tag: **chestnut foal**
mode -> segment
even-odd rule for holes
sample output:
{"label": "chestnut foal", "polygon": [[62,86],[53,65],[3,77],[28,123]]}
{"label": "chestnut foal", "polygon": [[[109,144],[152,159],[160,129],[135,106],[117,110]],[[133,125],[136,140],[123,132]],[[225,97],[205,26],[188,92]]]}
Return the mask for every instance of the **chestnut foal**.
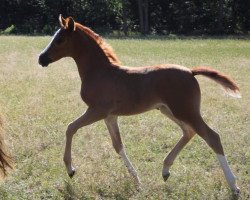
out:
{"label": "chestnut foal", "polygon": [[231,170],[225,157],[219,135],[214,131],[205,123],[200,114],[200,99],[201,97],[199,85],[194,75],[203,75],[215,81],[223,86],[228,93],[236,97],[240,97],[239,89],[233,81],[221,73],[213,69],[205,67],[198,67],[191,70],[182,66],[169,64],[136,68],[123,67],[110,46],[106,44],[102,38],[90,29],[76,22],[71,17],[64,19],[60,14],[59,19],[61,28],[55,34],[52,40],[39,56],[39,64],[44,67],[64,57],[72,57],[76,62],[82,83],[81,92],[82,100],[87,104],[88,108],[84,114],[68,125],[66,133],[66,142],[64,160],[68,173],[71,178],[74,174],[75,170],[71,163],[71,148],[73,136],[79,128],[89,125],[100,120],[104,120],[109,131],[115,151],[121,156],[129,172],[135,180],[138,186],[140,181],[136,171],[127,156],[121,140],[119,129],[117,121],[118,116],[138,114],[153,109],[157,109],[172,120],[179,125],[183,132],[182,137],[164,160],[162,174],[165,181],[167,180],[170,174],[169,169],[178,154],[196,133],[203,138],[216,154],[225,175],[227,182],[234,193],[239,193],[239,189],[236,184],[235,177]]}

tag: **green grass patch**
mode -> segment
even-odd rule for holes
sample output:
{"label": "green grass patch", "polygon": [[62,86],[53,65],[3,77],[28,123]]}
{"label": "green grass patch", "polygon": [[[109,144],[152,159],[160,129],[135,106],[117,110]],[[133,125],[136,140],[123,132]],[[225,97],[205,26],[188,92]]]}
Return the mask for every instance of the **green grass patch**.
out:
{"label": "green grass patch", "polygon": [[[62,158],[64,149],[66,125],[83,113],[86,108],[79,95],[80,87],[80,81],[77,69],[72,59],[66,58],[52,64],[46,69],[39,67],[37,61],[39,53],[48,43],[51,37],[0,36],[0,102],[2,114],[5,118],[5,136],[15,161],[15,168],[0,185],[0,199],[6,200],[13,199],[109,199],[232,199],[231,192],[228,187],[215,155],[208,147],[203,140],[196,136],[179,155],[171,169],[171,176],[166,183],[162,181],[161,172],[163,159],[182,135],[180,129],[157,110],[134,116],[120,118],[119,122],[122,136],[129,158],[136,168],[143,184],[141,192],[136,191],[135,186],[122,161],[113,149],[107,130],[103,122],[99,122],[81,129],[74,137],[72,153],[74,163],[77,168],[77,175],[72,179],[68,179]],[[242,94],[242,99],[234,99],[225,95],[217,84],[205,78],[198,77],[202,93],[202,114],[207,123],[221,135],[222,142],[231,167],[237,178],[241,191],[240,199],[249,199],[250,177],[250,119],[250,108],[249,104],[250,94],[250,40],[222,39],[182,39],[168,40],[151,38],[147,39],[106,39],[116,51],[124,65],[133,66],[141,66],[168,63],[180,64],[188,67],[197,66],[211,66],[229,75],[238,83]]]}

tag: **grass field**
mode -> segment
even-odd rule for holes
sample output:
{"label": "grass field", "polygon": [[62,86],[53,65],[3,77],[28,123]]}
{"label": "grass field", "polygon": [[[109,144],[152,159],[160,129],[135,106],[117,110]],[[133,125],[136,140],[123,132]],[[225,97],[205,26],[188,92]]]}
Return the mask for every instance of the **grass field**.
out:
{"label": "grass field", "polygon": [[[85,111],[86,105],[81,101],[79,93],[80,83],[76,66],[70,58],[60,60],[46,68],[39,67],[37,61],[40,52],[48,43],[51,37],[0,36],[0,110],[5,119],[5,137],[15,162],[15,168],[4,181],[0,182],[0,200],[71,199],[139,199],[233,199],[215,155],[202,139],[196,136],[179,155],[171,169],[171,175],[166,183],[162,180],[161,173],[163,159],[182,135],[179,128],[157,110],[130,117],[121,117],[119,121],[122,136],[129,158],[135,166],[142,182],[142,191],[138,192],[122,161],[112,147],[108,132],[103,122],[99,122],[81,129],[74,137],[72,153],[77,172],[73,179],[68,178],[62,158],[64,149],[65,137],[65,131],[68,123]],[[113,46],[124,65],[133,66],[139,66],[166,63],[180,64],[189,67],[202,65],[211,66],[231,76],[239,85],[242,95],[242,99],[234,99],[225,95],[217,84],[205,78],[197,77],[201,86],[202,94],[202,114],[206,122],[219,133],[230,165],[237,178],[238,184],[241,189],[240,200],[250,199],[250,66],[250,40],[222,39],[182,39],[170,40],[158,39],[108,39],[107,41]]]}

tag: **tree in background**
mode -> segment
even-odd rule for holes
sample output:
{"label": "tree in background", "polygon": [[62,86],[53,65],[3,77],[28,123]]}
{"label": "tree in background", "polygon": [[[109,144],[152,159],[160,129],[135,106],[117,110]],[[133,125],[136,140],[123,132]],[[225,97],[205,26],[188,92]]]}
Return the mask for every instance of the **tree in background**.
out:
{"label": "tree in background", "polygon": [[223,34],[248,33],[250,26],[250,0],[244,0],[175,0],[111,0],[41,0],[1,0],[0,7],[0,31],[25,34],[49,34],[54,32],[58,27],[57,18],[60,13],[66,16],[73,16],[78,21],[90,27],[98,32],[107,33],[115,31],[123,31],[126,36],[131,32],[139,32],[144,35],[147,34],[196,34]]}
{"label": "tree in background", "polygon": [[149,5],[148,0],[137,0],[138,4],[139,17],[140,21],[140,32],[144,35],[148,34],[149,32],[149,15],[148,11]]}

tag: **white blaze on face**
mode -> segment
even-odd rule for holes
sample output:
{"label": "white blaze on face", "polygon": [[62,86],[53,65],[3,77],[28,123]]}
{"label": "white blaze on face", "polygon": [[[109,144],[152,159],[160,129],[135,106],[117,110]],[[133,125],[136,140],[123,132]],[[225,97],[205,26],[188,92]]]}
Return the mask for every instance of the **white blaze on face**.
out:
{"label": "white blaze on face", "polygon": [[54,40],[60,31],[62,29],[58,29],[55,33],[49,44],[47,46],[41,53],[42,54],[46,52],[51,46]]}

